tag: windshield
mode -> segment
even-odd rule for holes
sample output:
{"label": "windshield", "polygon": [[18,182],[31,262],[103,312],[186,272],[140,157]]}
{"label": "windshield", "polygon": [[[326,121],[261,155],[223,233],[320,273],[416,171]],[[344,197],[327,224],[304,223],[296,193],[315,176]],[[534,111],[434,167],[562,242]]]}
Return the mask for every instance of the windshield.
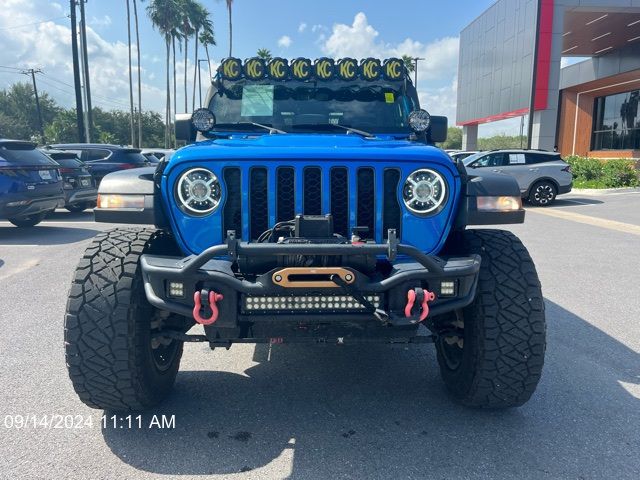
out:
{"label": "windshield", "polygon": [[289,132],[333,131],[319,126],[338,125],[360,129],[375,133],[395,133],[410,134],[410,129],[407,120],[408,114],[417,107],[417,103],[406,91],[404,82],[328,81],[292,81],[282,82],[265,80],[260,82],[242,80],[233,82],[221,82],[219,89],[211,99],[209,107],[216,117],[217,130],[223,130],[231,124],[242,123],[245,130],[260,131],[260,127],[246,125],[253,122]]}
{"label": "windshield", "polygon": [[481,156],[482,156],[483,152],[479,152],[467,157],[468,158],[463,159],[463,164],[466,166],[470,165],[470,164],[476,160]]}
{"label": "windshield", "polygon": [[38,165],[57,166],[57,163],[44,154],[39,150],[35,149],[35,145],[27,143],[22,143],[16,142],[14,143],[6,142],[1,144],[0,145],[0,160],[21,165]]}

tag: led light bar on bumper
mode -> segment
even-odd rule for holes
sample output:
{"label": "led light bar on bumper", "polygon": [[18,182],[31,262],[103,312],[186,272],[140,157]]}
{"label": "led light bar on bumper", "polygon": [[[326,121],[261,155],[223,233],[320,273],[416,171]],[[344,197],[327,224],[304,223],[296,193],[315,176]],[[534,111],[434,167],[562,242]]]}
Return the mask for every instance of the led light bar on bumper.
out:
{"label": "led light bar on bumper", "polygon": [[[362,312],[367,309],[357,300],[351,296],[345,295],[305,295],[283,296],[253,296],[247,295],[242,298],[241,306],[242,313],[251,314],[285,313],[290,312],[324,313],[333,312]],[[378,295],[363,294],[364,298],[366,299],[377,308],[381,306],[381,297]]]}

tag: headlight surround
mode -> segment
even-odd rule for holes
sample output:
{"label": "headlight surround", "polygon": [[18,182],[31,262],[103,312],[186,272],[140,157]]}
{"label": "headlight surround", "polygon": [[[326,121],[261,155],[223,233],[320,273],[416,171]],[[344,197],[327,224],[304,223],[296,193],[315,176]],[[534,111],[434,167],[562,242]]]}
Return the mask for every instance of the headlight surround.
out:
{"label": "headlight surround", "polygon": [[402,196],[404,204],[408,210],[417,215],[432,215],[437,213],[445,206],[448,194],[447,185],[442,175],[435,171],[430,169],[418,169],[411,173],[405,181],[402,192]]}
{"label": "headlight surround", "polygon": [[188,170],[181,175],[176,185],[176,197],[179,205],[182,210],[189,214],[197,216],[201,216],[209,214],[217,209],[221,201],[222,193],[220,183],[216,175],[208,169],[199,167]]}

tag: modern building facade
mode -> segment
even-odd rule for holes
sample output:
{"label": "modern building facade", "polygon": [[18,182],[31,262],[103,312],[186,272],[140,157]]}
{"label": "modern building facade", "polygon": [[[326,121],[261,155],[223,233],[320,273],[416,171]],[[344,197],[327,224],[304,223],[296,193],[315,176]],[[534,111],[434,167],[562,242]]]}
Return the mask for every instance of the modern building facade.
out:
{"label": "modern building facade", "polygon": [[[640,0],[499,0],[461,32],[458,83],[457,125],[463,126],[463,148],[473,150],[477,148],[478,124],[527,115],[533,94],[533,122],[532,148],[551,150],[557,147],[563,155],[578,155],[605,158],[619,157],[640,158]],[[562,57],[590,57],[584,61],[562,68]],[[536,86],[532,90],[532,78]]]}

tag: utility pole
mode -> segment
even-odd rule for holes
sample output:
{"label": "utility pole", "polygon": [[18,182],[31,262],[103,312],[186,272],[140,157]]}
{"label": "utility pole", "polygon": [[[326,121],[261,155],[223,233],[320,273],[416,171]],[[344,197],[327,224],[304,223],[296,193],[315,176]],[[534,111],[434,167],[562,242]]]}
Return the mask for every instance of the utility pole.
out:
{"label": "utility pole", "polygon": [[[87,104],[86,78],[85,76],[86,72],[84,68],[84,55],[82,54],[83,48],[83,40],[82,35],[79,36],[80,44],[80,64],[81,78],[83,97],[84,104],[86,109]],[[86,142],[91,142],[90,138],[89,125],[87,116],[88,114],[87,110],[83,109]],[[82,22],[80,22],[80,29],[82,29]]]}
{"label": "utility pole", "polygon": [[418,74],[418,61],[421,61],[426,59],[424,58],[414,57],[414,62],[415,66],[414,71],[414,85],[417,90]]}
{"label": "utility pole", "polygon": [[35,73],[40,73],[42,70],[32,68],[20,72],[26,75],[31,75],[33,86],[35,98],[36,108],[38,116],[39,128],[42,143],[46,142],[44,133],[42,113],[41,110],[38,93],[35,76]]}
{"label": "utility pole", "polygon": [[92,107],[90,86],[89,69],[87,48],[86,29],[85,9],[84,6],[87,0],[78,0],[80,5],[81,25],[81,37],[83,61],[84,68],[85,86],[87,117],[87,123],[86,127],[87,135],[87,142],[91,142],[90,138],[91,136],[93,123],[92,118]]}
{"label": "utility pole", "polygon": [[78,46],[76,18],[76,0],[70,0],[71,39],[74,81],[75,91],[76,111],[76,115],[78,134],[78,139],[80,143],[86,142],[84,127],[83,110],[82,93],[80,81]]}

